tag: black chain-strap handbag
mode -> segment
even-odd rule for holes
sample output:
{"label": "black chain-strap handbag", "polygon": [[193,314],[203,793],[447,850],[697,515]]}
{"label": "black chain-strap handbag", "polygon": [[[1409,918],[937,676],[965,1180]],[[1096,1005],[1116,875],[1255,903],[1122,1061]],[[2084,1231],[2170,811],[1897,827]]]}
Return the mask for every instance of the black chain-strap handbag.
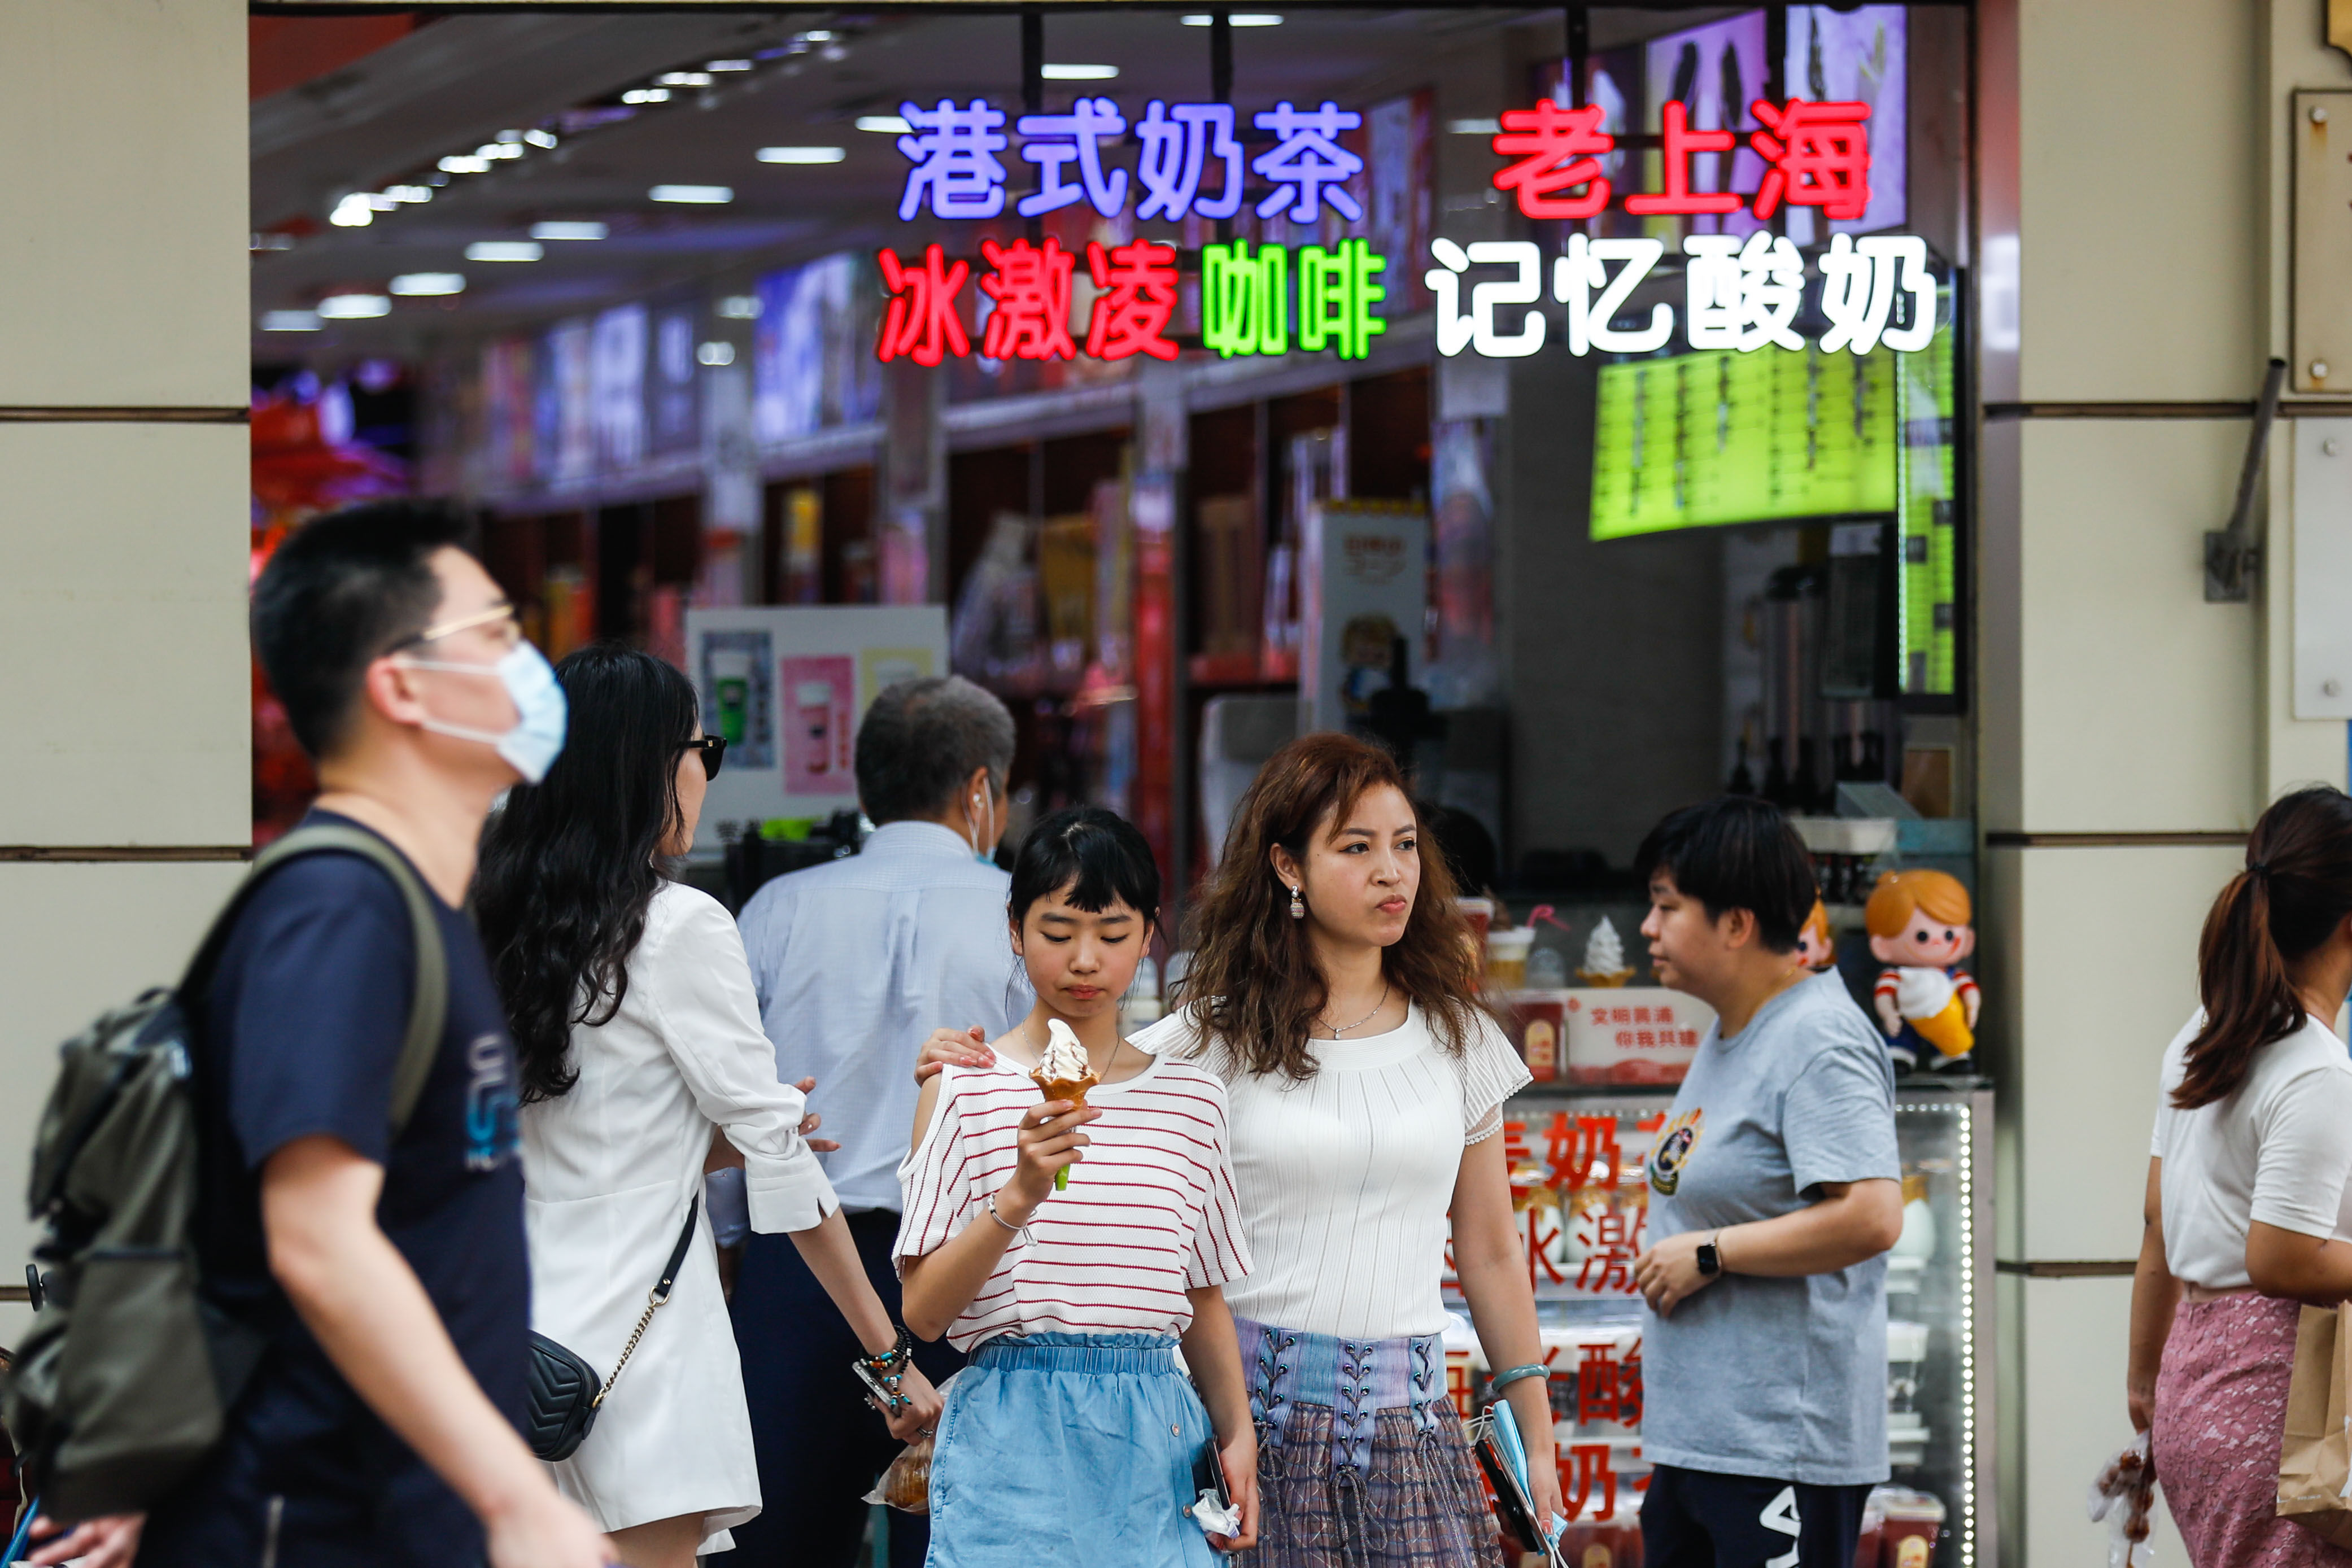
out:
{"label": "black chain-strap handbag", "polygon": [[691,1198],[684,1228],[610,1378],[602,1379],[584,1358],[547,1336],[533,1331],[529,1337],[527,1440],[537,1458],[552,1462],[571,1458],[589,1435],[602,1406],[656,1312],[667,1301],[696,1230],[699,1194]]}

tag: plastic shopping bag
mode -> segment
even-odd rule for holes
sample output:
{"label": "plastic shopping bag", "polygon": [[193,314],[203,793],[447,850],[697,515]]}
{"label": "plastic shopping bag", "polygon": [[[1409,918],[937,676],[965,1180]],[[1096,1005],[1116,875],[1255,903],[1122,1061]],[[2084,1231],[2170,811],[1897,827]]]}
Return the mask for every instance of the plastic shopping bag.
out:
{"label": "plastic shopping bag", "polygon": [[2110,1568],[2150,1568],[2155,1557],[2149,1537],[2155,1479],[2149,1454],[2149,1436],[2144,1431],[2104,1466],[2091,1486],[2088,1500],[2089,1518],[2095,1522],[2105,1521],[2108,1524]]}
{"label": "plastic shopping bag", "polygon": [[861,1500],[870,1503],[883,1503],[899,1511],[918,1514],[929,1513],[929,1485],[933,1456],[933,1438],[926,1436],[904,1448],[887,1469],[876,1485]]}

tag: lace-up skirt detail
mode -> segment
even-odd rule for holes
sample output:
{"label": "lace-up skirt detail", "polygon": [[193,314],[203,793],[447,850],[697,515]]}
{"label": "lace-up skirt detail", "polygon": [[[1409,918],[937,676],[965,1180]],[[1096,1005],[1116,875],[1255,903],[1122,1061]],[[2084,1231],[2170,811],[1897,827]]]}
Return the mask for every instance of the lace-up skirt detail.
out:
{"label": "lace-up skirt detail", "polygon": [[1444,1343],[1437,1334],[1365,1342],[1274,1327],[1237,1316],[1243,1363],[1259,1442],[1261,1507],[1260,1544],[1234,1560],[1246,1568],[1502,1568],[1496,1530],[1456,1411],[1445,1393]]}

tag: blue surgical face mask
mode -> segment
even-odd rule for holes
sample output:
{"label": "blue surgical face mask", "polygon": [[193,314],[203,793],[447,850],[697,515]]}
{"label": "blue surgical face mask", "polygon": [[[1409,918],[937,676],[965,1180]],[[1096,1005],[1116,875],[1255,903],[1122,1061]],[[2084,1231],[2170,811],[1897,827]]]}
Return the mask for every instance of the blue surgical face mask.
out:
{"label": "blue surgical face mask", "polygon": [[567,697],[544,656],[530,643],[520,643],[493,665],[407,658],[401,661],[412,667],[499,677],[520,716],[516,726],[503,733],[486,731],[425,718],[422,727],[438,734],[492,746],[527,783],[539,784],[564,746],[568,716]]}

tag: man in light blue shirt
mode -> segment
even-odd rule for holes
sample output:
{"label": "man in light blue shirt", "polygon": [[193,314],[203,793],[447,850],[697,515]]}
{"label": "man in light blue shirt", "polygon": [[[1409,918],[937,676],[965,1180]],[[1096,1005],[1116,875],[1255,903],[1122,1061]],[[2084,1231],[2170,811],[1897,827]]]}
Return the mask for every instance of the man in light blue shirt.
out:
{"label": "man in light blue shirt", "polygon": [[[908,1152],[918,1091],[912,1072],[919,1048],[934,1029],[981,1026],[994,1039],[1027,1012],[1032,998],[1011,952],[1005,915],[1010,878],[991,858],[1002,831],[1005,782],[1014,750],[1013,721],[999,699],[959,676],[901,682],[878,695],[856,735],[856,768],[862,808],[878,825],[859,854],[771,881],[746,905],[740,919],[766,1031],[775,1046],[780,1080],[816,1079],[809,1103],[838,1150],[821,1155],[877,1291],[896,1317],[900,1292],[891,1255],[902,1199],[896,1169]],[[849,1373],[860,1347],[785,1236],[750,1237],[731,1301],[765,1500],[761,1518],[734,1528],[734,1568],[850,1568],[856,1559],[866,1508],[859,1500],[898,1449]],[[892,1515],[893,1568],[916,1568],[928,1547],[922,1518]],[[943,1344],[917,1346],[917,1361],[936,1383],[963,1360]]]}

